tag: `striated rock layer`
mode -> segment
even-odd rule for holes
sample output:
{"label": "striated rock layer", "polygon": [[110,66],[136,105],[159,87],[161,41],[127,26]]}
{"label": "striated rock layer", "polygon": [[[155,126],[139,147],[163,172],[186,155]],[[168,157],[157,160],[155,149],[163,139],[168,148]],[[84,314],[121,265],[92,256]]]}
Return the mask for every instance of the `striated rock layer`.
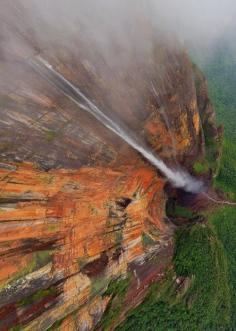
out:
{"label": "striated rock layer", "polygon": [[[112,296],[104,294],[111,280],[120,277],[124,278],[129,274],[132,280],[125,300],[127,308],[141,301],[149,284],[164,275],[164,270],[171,265],[173,225],[165,217],[166,195],[164,189],[167,180],[136,152],[57,91],[34,72],[25,61],[19,63],[14,56],[10,56],[2,74],[5,78],[9,72],[14,71],[15,77],[11,90],[7,83],[1,85],[0,124],[0,255],[0,330],[8,330],[14,327],[21,330],[92,330],[99,322]],[[201,81],[203,93],[196,90],[192,66],[185,53],[162,46],[154,50],[154,62],[147,60],[145,66],[140,62],[134,62],[130,71],[99,76],[99,71],[80,55],[75,61],[68,52],[59,52],[56,59],[51,56],[50,50],[41,54],[69,79],[79,86],[100,107],[107,113],[127,124],[131,130],[169,164],[188,168],[199,155],[204,152],[204,136],[200,114],[204,114],[205,108],[213,115],[205,89],[205,82]],[[146,79],[133,85],[142,67]],[[111,94],[107,99],[104,89],[111,85]],[[128,80],[124,90],[117,90],[123,82]],[[135,98],[136,103],[128,103]]]}

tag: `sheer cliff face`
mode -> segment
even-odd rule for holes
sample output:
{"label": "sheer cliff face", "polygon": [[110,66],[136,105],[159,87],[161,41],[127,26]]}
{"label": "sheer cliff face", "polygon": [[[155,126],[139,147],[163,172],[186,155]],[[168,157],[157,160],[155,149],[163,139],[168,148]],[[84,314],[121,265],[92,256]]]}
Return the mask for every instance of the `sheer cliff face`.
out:
{"label": "sheer cliff face", "polygon": [[[0,185],[1,190],[0,201],[0,330],[7,330],[15,326],[28,330],[46,330],[54,324],[56,330],[91,330],[99,321],[111,297],[103,294],[111,280],[117,277],[131,275],[131,284],[127,291],[127,307],[134,301],[134,306],[141,300],[150,282],[163,276],[164,269],[171,265],[173,227],[165,217],[165,178],[136,152],[81,109],[69,101],[57,90],[37,75],[24,59],[11,55],[1,74],[7,81],[1,82],[0,110],[1,114],[0,123]],[[199,112],[204,111],[206,95],[197,98],[191,63],[183,52],[159,45],[153,48],[153,59],[134,59],[129,68],[109,68],[101,73],[82,53],[75,58],[61,49],[56,59],[51,56],[50,50],[40,52],[56,69],[81,88],[105,113],[125,124],[171,166],[175,166],[177,162],[187,167],[202,150],[203,142]],[[10,86],[7,79],[14,72],[15,79]]]}

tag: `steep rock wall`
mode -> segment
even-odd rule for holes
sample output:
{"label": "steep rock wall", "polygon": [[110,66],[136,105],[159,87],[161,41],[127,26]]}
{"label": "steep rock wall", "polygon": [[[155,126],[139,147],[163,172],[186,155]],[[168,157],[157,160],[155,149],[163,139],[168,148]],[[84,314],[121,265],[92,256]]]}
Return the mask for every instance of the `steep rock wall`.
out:
{"label": "steep rock wall", "polygon": [[[164,190],[166,179],[136,152],[89,116],[68,101],[27,67],[23,71],[26,78],[17,90],[1,87],[1,112],[0,127],[1,131],[0,196],[0,330],[8,330],[14,326],[28,330],[46,330],[51,327],[62,330],[91,330],[99,322],[111,296],[102,296],[111,280],[120,276],[125,277],[130,273],[132,278],[127,304],[141,300],[150,282],[163,276],[164,269],[171,264],[173,225],[165,218],[165,206],[166,198]],[[185,53],[162,48],[162,67],[158,55],[156,64],[151,63],[146,69],[149,80],[140,83],[140,87],[133,91],[131,82],[126,92],[129,96],[133,94],[140,96],[136,105],[123,103],[119,94],[112,94],[112,102],[105,99],[103,87],[109,85],[109,74],[98,84],[99,76],[91,72],[91,65],[82,61],[71,62],[68,53],[52,63],[69,79],[80,86],[94,101],[106,111],[112,103],[116,105],[111,114],[120,114],[120,119],[129,124],[130,128],[151,146],[167,163],[175,166],[179,163],[187,167],[202,150],[203,146],[199,105],[191,65]],[[11,71],[18,68],[18,63],[12,59]],[[159,254],[151,264],[148,257]],[[70,61],[71,69],[66,68],[63,63]]]}

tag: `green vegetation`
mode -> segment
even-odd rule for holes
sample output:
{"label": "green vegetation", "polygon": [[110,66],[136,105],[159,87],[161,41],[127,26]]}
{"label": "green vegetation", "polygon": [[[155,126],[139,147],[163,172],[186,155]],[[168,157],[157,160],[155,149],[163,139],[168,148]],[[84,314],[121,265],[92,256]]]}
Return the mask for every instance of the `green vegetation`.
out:
{"label": "green vegetation", "polygon": [[32,304],[45,298],[56,294],[56,288],[54,287],[51,288],[43,290],[38,290],[37,292],[30,296],[26,298],[19,301],[17,305],[20,307],[24,307]]}
{"label": "green vegetation", "polygon": [[[214,184],[228,193],[230,199],[236,200],[236,130],[235,126],[236,112],[236,68],[235,51],[231,50],[227,45],[223,44],[218,48],[216,56],[211,61],[211,63],[204,67],[209,83],[210,94],[216,110],[218,121],[224,123],[225,132],[223,146],[223,154],[221,160],[220,170]],[[233,312],[231,329],[236,331],[236,280],[235,276],[236,272],[236,207],[230,206],[224,206],[210,217],[210,222],[214,227],[216,232],[224,247],[229,261],[232,289],[232,312]]]}
{"label": "green vegetation", "polygon": [[[181,230],[177,233],[174,260],[174,270],[170,271],[168,277],[160,284],[156,284],[151,287],[148,295],[142,304],[128,314],[128,318],[116,330],[120,331],[131,330],[152,330],[182,331],[186,330],[197,331],[232,331],[236,329],[236,206],[223,206],[208,214],[208,224],[198,224]],[[223,144],[223,154],[221,158],[219,171],[215,153],[220,146],[221,142],[212,140],[207,120],[204,125],[204,129],[206,144],[206,160],[195,163],[193,168],[196,174],[201,174],[212,168],[217,175],[214,181],[214,185],[228,193],[230,199],[236,199],[236,131],[235,127],[236,109],[236,67],[235,54],[223,45],[208,65],[203,67],[208,79],[210,94],[216,110],[218,123],[224,123],[225,133]],[[170,205],[168,211],[174,216],[191,216],[181,207]],[[183,293],[174,279],[176,275],[186,280],[188,285]],[[200,71],[197,71],[196,82],[197,89],[201,89]]]}
{"label": "green vegetation", "polygon": [[48,230],[51,232],[57,232],[59,229],[59,223],[54,223],[56,224],[49,224],[48,226]]}
{"label": "green vegetation", "polygon": [[8,279],[8,281],[0,285],[0,290],[4,289],[7,285],[10,285],[14,282],[21,278],[25,277],[26,275],[31,273],[39,269],[51,261],[51,252],[49,251],[39,251],[35,253],[34,253],[32,258],[31,260],[26,267],[23,268],[13,276],[12,277]]}
{"label": "green vegetation", "polygon": [[217,174],[219,166],[218,159],[219,158],[218,154],[221,150],[222,138],[220,137],[216,140],[212,135],[209,128],[209,124],[207,122],[204,126],[205,142],[205,149],[206,153],[204,163],[208,165],[206,166],[214,172],[212,173]]}
{"label": "green vegetation", "polygon": [[125,294],[126,294],[130,284],[130,277],[128,276],[127,278],[123,279],[121,278],[114,280],[111,281],[105,293],[104,292],[104,296],[111,296],[111,299],[100,323],[99,324],[99,328],[104,331],[106,331],[110,330],[111,325],[114,323],[119,315],[124,302]]}
{"label": "green vegetation", "polygon": [[46,251],[39,251],[34,254],[35,260],[35,270],[36,270],[42,267],[51,261],[51,254],[52,252],[48,250],[44,250]]}
{"label": "green vegetation", "polygon": [[206,161],[200,162],[198,161],[194,163],[193,168],[195,174],[203,174],[208,172],[209,170],[209,165]]}
{"label": "green vegetation", "polygon": [[168,217],[175,218],[183,218],[190,219],[194,217],[195,215],[191,210],[186,207],[181,205],[175,201],[173,200],[169,200],[166,205],[166,213]]}
{"label": "green vegetation", "polygon": [[92,296],[99,294],[105,289],[108,284],[109,280],[103,275],[99,276],[93,277],[91,279],[92,282],[91,293]]}
{"label": "green vegetation", "polygon": [[61,327],[62,323],[68,315],[64,317],[59,320],[55,321],[46,331],[60,330],[60,325]]}
{"label": "green vegetation", "polygon": [[176,205],[175,208],[175,217],[191,218],[194,216],[193,212],[187,208],[183,206],[179,205]]}
{"label": "green vegetation", "polygon": [[[219,166],[219,158],[221,150],[222,138],[220,134],[216,140],[215,133],[215,125],[214,120],[211,115],[211,112],[203,111],[200,108],[200,114],[201,122],[205,140],[205,158],[202,160],[195,163],[193,167],[195,174],[202,174],[207,172],[211,169],[212,173],[217,174]],[[204,87],[205,82],[204,81],[204,74],[196,64],[192,63],[192,68],[193,68],[197,97],[201,100],[202,93],[205,93],[202,90],[202,86]]]}
{"label": "green vegetation", "polygon": [[45,134],[45,139],[49,142],[51,142],[55,140],[57,136],[57,132],[50,130],[48,131],[46,131]]}
{"label": "green vegetation", "polygon": [[236,200],[236,143],[236,139],[235,142],[231,141],[226,138],[224,141],[223,146],[223,154],[221,160],[221,164],[219,172],[217,177],[215,180],[215,187],[219,187],[220,188],[226,192],[228,192],[230,198]]}
{"label": "green vegetation", "polygon": [[11,331],[20,331],[22,329],[21,325],[17,325],[17,326],[12,327],[8,330]]}
{"label": "green vegetation", "polygon": [[42,175],[39,177],[42,183],[47,185],[48,184],[52,184],[54,179],[54,176],[52,174],[48,173],[47,173],[43,175]]}
{"label": "green vegetation", "polygon": [[236,198],[235,190],[236,184],[236,131],[235,127],[236,109],[236,95],[235,91],[236,87],[236,68],[235,53],[230,48],[223,44],[219,48],[216,56],[212,59],[210,64],[206,65],[204,69],[208,78],[210,95],[214,105],[219,123],[223,123],[225,129],[223,147],[223,155],[221,159],[221,165],[219,173],[215,183],[215,185],[230,193],[232,197]]}
{"label": "green vegetation", "polygon": [[235,278],[236,272],[236,207],[227,206],[216,212],[210,217],[210,222],[214,227],[215,230],[225,249],[228,260],[230,275],[231,279],[232,295],[232,324],[231,329],[236,331],[236,276]]}
{"label": "green vegetation", "polygon": [[143,233],[141,238],[142,240],[142,244],[144,248],[147,247],[152,246],[156,243],[155,242],[148,234],[144,233]]}
{"label": "green vegetation", "polygon": [[187,280],[191,279],[190,284],[185,293],[179,296],[180,286],[173,280],[174,272],[170,271],[166,281],[160,285],[156,284],[151,287],[149,294],[141,305],[131,312],[126,320],[116,329],[117,331],[134,330],[159,330],[180,331],[189,330],[193,331],[212,330],[226,330],[230,325],[231,310],[230,299],[229,275],[227,272],[227,260],[220,243],[215,234],[210,228],[200,224],[197,224],[192,227],[187,228],[178,232],[176,236],[176,246],[174,260],[174,270],[177,276]]}

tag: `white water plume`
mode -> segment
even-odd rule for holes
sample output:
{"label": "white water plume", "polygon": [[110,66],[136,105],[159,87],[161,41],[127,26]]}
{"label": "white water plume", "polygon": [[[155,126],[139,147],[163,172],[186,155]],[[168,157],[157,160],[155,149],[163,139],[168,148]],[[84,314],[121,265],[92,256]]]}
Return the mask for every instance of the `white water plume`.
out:
{"label": "white water plume", "polygon": [[30,60],[30,65],[43,77],[51,84],[57,88],[74,103],[97,119],[102,124],[121,138],[137,151],[161,172],[175,187],[181,188],[189,192],[197,193],[203,190],[203,183],[195,179],[185,171],[179,168],[173,169],[169,168],[160,158],[153,153],[151,149],[143,144],[139,140],[134,134],[129,132],[130,130],[123,125],[122,127],[115,122],[105,114],[90,100],[82,93],[80,89],[67,80],[63,75],[58,72],[46,61],[39,56],[34,60]]}

